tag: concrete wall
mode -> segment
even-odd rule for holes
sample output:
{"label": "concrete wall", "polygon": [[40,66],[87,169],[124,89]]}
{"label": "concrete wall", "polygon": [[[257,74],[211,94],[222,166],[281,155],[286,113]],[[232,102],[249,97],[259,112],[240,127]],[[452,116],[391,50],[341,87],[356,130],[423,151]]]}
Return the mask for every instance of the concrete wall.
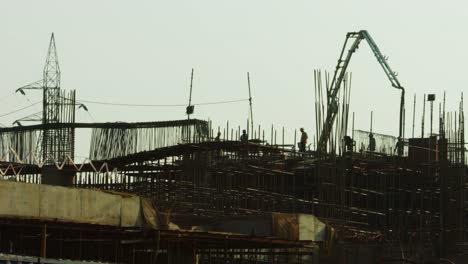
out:
{"label": "concrete wall", "polygon": [[[123,195],[110,193],[94,190],[70,188],[55,186],[32,184],[7,181],[0,181],[0,217],[21,218],[48,220],[103,225],[126,227],[142,227],[144,221],[140,197],[131,195]],[[145,213],[145,215],[155,214],[154,209],[153,212]],[[150,210],[153,208],[147,208],[144,210]]]}

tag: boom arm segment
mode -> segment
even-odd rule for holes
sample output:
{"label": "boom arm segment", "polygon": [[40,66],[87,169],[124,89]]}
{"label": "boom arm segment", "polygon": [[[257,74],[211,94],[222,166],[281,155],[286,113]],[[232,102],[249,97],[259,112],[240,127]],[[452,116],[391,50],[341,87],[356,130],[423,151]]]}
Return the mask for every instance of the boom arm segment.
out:
{"label": "boom arm segment", "polygon": [[[366,40],[375,56],[394,88],[400,89],[402,92],[400,106],[399,140],[400,142],[403,137],[404,89],[400,84],[397,78],[397,74],[393,71],[387,63],[386,59],[382,54],[372,38],[366,30],[362,30],[360,31],[347,33],[346,39],[341,52],[334,74],[332,82],[327,91],[327,114],[317,146],[317,151],[321,153],[326,153],[327,143],[331,133],[334,121],[338,111],[338,100],[337,95],[342,83],[350,61],[353,54],[359,46],[360,43],[363,39]],[[353,40],[354,40],[345,57],[345,51],[349,42]]]}

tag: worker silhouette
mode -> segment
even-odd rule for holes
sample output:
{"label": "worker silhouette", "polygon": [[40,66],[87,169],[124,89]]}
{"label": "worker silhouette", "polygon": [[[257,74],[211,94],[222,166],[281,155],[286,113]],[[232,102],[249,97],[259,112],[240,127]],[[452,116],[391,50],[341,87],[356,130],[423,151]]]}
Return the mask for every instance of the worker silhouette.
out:
{"label": "worker silhouette", "polygon": [[300,128],[301,135],[300,142],[298,142],[299,151],[301,152],[305,152],[306,148],[307,140],[308,140],[308,136],[306,132],[305,133],[304,128]]}
{"label": "worker silhouette", "polygon": [[[220,149],[214,151],[214,158],[216,159],[220,159],[222,156],[222,150]],[[221,140],[221,131],[220,133],[218,130],[217,135],[214,140],[216,142],[220,142]]]}
{"label": "worker silhouette", "polygon": [[369,142],[368,149],[370,152],[374,152],[376,148],[376,143],[373,133],[370,133],[369,136]]}
{"label": "worker silhouette", "polygon": [[242,131],[242,135],[240,137],[240,141],[243,143],[248,143],[248,135],[245,129]]}
{"label": "worker silhouette", "polygon": [[395,147],[394,152],[396,152],[398,156],[403,156],[404,152],[404,144],[403,139],[402,141],[400,137],[399,137],[397,142],[396,143]]}
{"label": "worker silhouette", "polygon": [[344,142],[346,150],[344,151],[349,152],[353,152],[354,143],[355,143],[353,139],[349,136],[347,134],[344,138]]}
{"label": "worker silhouette", "polygon": [[216,137],[215,137],[214,141],[219,142],[221,139],[220,140],[221,132],[218,132]]}

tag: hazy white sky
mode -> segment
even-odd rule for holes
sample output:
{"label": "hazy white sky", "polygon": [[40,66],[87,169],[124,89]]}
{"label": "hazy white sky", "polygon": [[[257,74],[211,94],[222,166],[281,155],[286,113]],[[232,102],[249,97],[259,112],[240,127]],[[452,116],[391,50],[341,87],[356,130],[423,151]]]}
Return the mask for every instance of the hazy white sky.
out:
{"label": "hazy white sky", "polygon": [[[0,34],[2,38],[0,52],[0,115],[28,105],[26,98],[20,95],[8,96],[19,86],[41,79],[50,33],[55,32],[62,73],[62,89],[76,89],[78,99],[123,103],[158,104],[187,103],[191,67],[195,68],[193,103],[223,100],[233,100],[247,97],[246,71],[250,71],[254,105],[254,121],[264,126],[286,126],[288,134],[292,134],[294,128],[303,127],[312,135],[315,130],[313,70],[318,68],[333,71],[347,31],[368,29],[383,53],[388,56],[391,67],[398,72],[400,81],[407,90],[407,135],[411,134],[412,98],[414,93],[418,94],[416,133],[420,133],[421,100],[423,93],[436,93],[439,100],[444,90],[448,93],[448,110],[456,110],[461,92],[468,91],[465,78],[468,59],[468,4],[464,1],[401,0],[305,1],[244,0],[230,1],[215,0],[179,1],[44,1],[0,0]],[[353,76],[351,111],[356,112],[356,128],[368,129],[370,110],[374,111],[374,131],[397,135],[399,99],[399,91],[393,89],[367,45],[363,43],[354,57],[350,66]],[[88,104],[92,118],[84,112],[78,112],[78,121],[132,121],[185,119],[184,107],[166,108],[116,107]],[[238,124],[244,125],[248,114],[248,102],[234,104],[196,107],[194,117],[213,120],[215,124],[224,124],[230,119],[230,126]],[[0,119],[0,123],[9,126],[13,120],[40,110],[37,106]],[[40,99],[40,94],[30,92],[27,97],[32,103]]]}

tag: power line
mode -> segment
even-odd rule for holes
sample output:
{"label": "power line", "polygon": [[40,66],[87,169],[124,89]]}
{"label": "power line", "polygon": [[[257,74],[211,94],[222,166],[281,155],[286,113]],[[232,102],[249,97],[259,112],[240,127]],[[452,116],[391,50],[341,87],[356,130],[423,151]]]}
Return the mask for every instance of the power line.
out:
{"label": "power line", "polygon": [[[31,104],[29,105],[34,106],[34,104],[25,94],[24,98],[26,98],[26,100]],[[43,110],[39,110],[36,108],[35,109],[39,111],[37,112],[41,112]]]}
{"label": "power line", "polygon": [[192,105],[209,105],[222,104],[233,103],[247,101],[250,99],[239,99],[237,100],[220,101],[214,102],[209,102],[194,104]]}
{"label": "power line", "polygon": [[0,102],[2,102],[14,95],[15,95],[15,92],[14,92],[10,94],[9,93],[6,97],[5,95],[1,100],[0,98]]}
{"label": "power line", "polygon": [[[97,104],[106,105],[118,106],[139,107],[182,107],[187,105],[185,104],[138,104],[118,103],[114,103],[98,101],[82,100],[77,100],[78,102],[83,103]],[[244,101],[248,101],[248,99],[239,99],[237,100],[217,101],[211,102],[207,102],[195,104],[192,105],[207,105],[224,104],[240,102]]]}
{"label": "power line", "polygon": [[8,112],[1,115],[0,116],[1,117],[7,116],[8,115],[13,114],[28,108],[33,107],[33,106],[38,104],[42,102],[43,101],[39,101],[37,102],[36,102],[32,104],[22,108],[14,110],[15,111]]}
{"label": "power line", "polygon": [[85,111],[88,115],[92,121],[92,122],[96,122],[92,115],[91,115],[90,111]]}

